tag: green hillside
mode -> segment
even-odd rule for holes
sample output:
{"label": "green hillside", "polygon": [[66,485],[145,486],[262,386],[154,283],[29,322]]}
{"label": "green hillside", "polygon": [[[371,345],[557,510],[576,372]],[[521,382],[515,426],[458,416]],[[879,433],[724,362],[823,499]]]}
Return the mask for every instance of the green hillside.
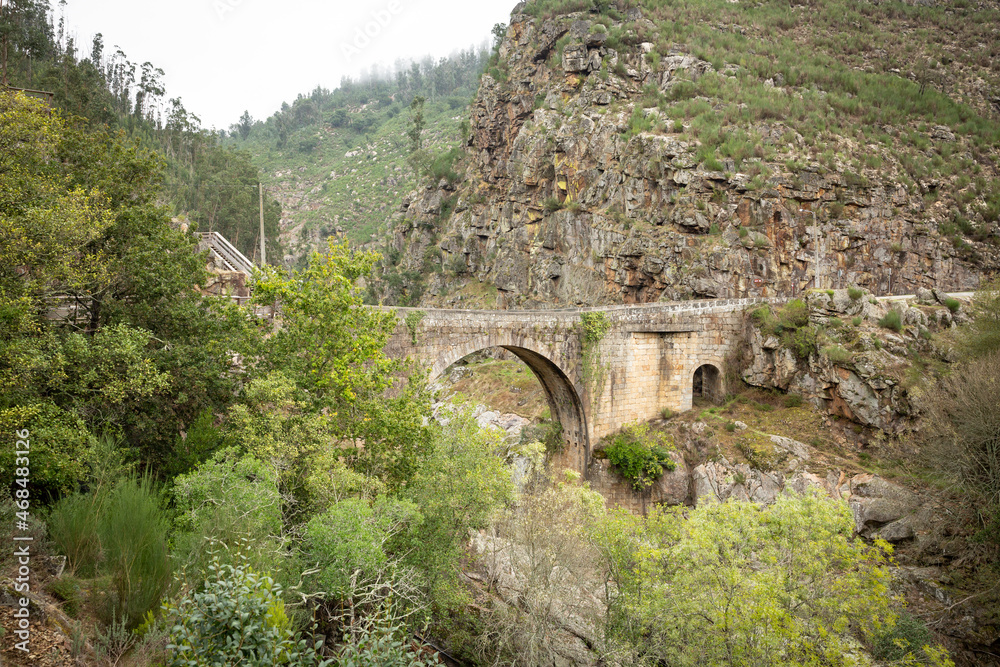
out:
{"label": "green hillside", "polygon": [[411,151],[407,132],[412,128],[414,112],[409,108],[414,97],[424,97],[422,147],[433,156],[450,151],[461,143],[463,123],[467,126],[469,104],[478,87],[480,75],[490,56],[486,48],[470,49],[435,64],[428,59],[396,72],[359,81],[345,79],[334,92],[319,88],[283,107],[279,112],[264,121],[253,121],[246,115],[228,139],[228,145],[244,148],[254,154],[254,162],[265,174],[265,186],[283,204],[282,239],[290,251],[289,261],[297,261],[331,235],[342,235],[355,244],[365,244],[389,230],[388,222],[404,197],[417,186],[417,173],[408,160]]}

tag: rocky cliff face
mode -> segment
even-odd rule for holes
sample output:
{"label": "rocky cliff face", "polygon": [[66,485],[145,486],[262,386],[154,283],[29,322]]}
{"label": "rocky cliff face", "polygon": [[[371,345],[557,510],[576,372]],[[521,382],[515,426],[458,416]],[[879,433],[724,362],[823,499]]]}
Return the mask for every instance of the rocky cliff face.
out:
{"label": "rocky cliff face", "polygon": [[[997,224],[988,214],[966,223],[975,240],[951,228],[962,192],[981,192],[957,175],[914,181],[909,146],[918,120],[879,128],[881,141],[827,131],[805,138],[803,123],[781,113],[752,113],[756,106],[834,105],[823,90],[785,84],[780,74],[763,81],[737,63],[705,60],[673,46],[662,25],[643,17],[641,9],[607,15],[576,13],[541,19],[524,13],[532,7],[521,3],[515,10],[491,72],[485,75],[473,108],[464,181],[454,186],[443,183],[412,194],[397,213],[388,272],[425,275],[426,291],[408,285],[382,286],[381,296],[391,303],[419,296],[425,304],[447,305],[474,292],[489,307],[650,302],[691,298],[797,294],[807,287],[839,288],[857,284],[876,294],[911,293],[919,288],[968,289],[1000,266]],[[928,154],[963,152],[984,178],[993,175],[996,145],[969,152],[974,139],[944,126],[921,125],[920,142]],[[756,102],[740,102],[752,87]],[[698,93],[719,90],[715,98]],[[485,282],[490,290],[471,289]]]}
{"label": "rocky cliff face", "polygon": [[[795,394],[832,415],[850,420],[859,425],[891,433],[911,429],[922,409],[921,376],[930,369],[942,367],[955,358],[947,337],[937,335],[968,319],[963,311],[968,304],[954,300],[941,292],[920,290],[914,303],[878,301],[866,294],[853,299],[847,289],[825,292],[810,292],[802,302],[806,308],[797,327],[778,314],[772,317],[768,308],[757,311],[745,331],[744,348],[740,377],[749,385]],[[956,308],[955,312],[945,305],[946,301]]]}

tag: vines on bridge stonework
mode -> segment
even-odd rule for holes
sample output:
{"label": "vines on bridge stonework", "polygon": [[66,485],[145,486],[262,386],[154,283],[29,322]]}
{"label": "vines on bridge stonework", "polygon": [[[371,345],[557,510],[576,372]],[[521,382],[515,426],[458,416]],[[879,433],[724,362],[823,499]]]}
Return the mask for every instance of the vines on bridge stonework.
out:
{"label": "vines on bridge stonework", "polygon": [[411,311],[405,318],[404,321],[411,336],[412,345],[416,346],[418,344],[417,333],[417,329],[426,314],[423,310]]}
{"label": "vines on bridge stonework", "polygon": [[580,313],[581,326],[580,331],[582,354],[582,373],[585,386],[593,400],[597,399],[603,390],[604,382],[609,365],[602,362],[600,351],[600,343],[611,327],[611,322],[604,312],[597,311]]}

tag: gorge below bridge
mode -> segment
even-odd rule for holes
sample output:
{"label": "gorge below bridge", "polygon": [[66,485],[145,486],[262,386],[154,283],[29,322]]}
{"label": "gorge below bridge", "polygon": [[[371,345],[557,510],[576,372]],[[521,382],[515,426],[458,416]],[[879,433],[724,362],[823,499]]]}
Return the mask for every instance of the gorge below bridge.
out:
{"label": "gorge below bridge", "polygon": [[[431,383],[455,362],[484,349],[498,347],[513,353],[528,365],[543,386],[553,417],[561,422],[565,446],[553,463],[586,474],[593,443],[631,421],[655,419],[666,408],[676,413],[691,409],[697,384],[702,395],[716,399],[724,395],[724,360],[739,338],[747,308],[767,299],[740,299],[572,309],[521,311],[395,308],[400,321],[384,351],[394,358],[410,357],[429,368]],[[597,342],[584,344],[583,321],[586,313],[602,313],[608,328]]]}

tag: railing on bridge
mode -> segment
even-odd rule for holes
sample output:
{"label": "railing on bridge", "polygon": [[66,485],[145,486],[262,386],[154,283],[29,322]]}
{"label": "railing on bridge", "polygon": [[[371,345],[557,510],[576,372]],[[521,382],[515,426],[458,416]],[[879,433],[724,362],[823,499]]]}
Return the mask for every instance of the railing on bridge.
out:
{"label": "railing on bridge", "polygon": [[234,246],[218,232],[201,232],[200,235],[203,243],[207,245],[213,257],[218,258],[228,270],[242,272],[251,277],[255,268],[253,263],[248,259]]}

